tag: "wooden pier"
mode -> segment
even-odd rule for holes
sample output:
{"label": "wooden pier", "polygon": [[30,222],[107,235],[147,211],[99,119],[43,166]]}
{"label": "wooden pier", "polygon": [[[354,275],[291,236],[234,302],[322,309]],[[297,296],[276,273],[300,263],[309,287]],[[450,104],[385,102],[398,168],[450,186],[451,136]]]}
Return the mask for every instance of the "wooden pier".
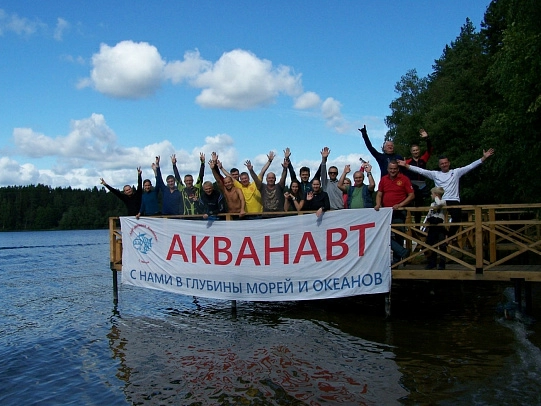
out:
{"label": "wooden pier", "polygon": [[[446,222],[441,225],[431,225],[413,222],[413,213],[418,210],[425,214],[429,208],[407,208],[406,224],[393,224],[390,231],[405,238],[405,246],[410,250],[410,255],[392,266],[392,282],[401,280],[498,281],[508,281],[515,284],[515,298],[520,308],[522,291],[526,292],[526,303],[531,302],[531,282],[541,282],[541,203],[537,204],[489,205],[474,205],[452,206],[456,208],[462,208],[463,221],[451,223],[459,228],[456,234],[433,246],[426,245],[427,227],[448,227],[450,223]],[[111,217],[109,221],[110,239],[110,267],[113,272],[113,282],[116,290],[116,273],[122,269],[122,239],[118,217]],[[432,251],[447,258],[445,270],[425,269],[427,256]],[[172,216],[180,218],[202,218],[199,216]],[[293,215],[285,213],[273,213],[273,215]],[[228,221],[231,215],[224,215]]]}

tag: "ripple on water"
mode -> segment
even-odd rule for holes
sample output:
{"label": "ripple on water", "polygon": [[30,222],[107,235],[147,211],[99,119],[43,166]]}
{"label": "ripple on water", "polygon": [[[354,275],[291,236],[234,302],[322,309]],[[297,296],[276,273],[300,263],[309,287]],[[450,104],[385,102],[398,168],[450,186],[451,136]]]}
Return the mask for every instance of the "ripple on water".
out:
{"label": "ripple on water", "polygon": [[223,302],[219,304],[212,303],[202,312],[187,307],[174,311],[168,309],[164,319],[133,317],[124,315],[115,322],[109,336],[112,351],[121,364],[120,370],[127,399],[134,404],[153,403],[208,404],[209,400],[218,404],[236,403],[249,404],[395,404],[408,393],[400,386],[401,375],[388,347],[358,338],[346,337],[327,323],[282,317],[279,323],[269,322],[265,316],[249,310],[237,318]]}

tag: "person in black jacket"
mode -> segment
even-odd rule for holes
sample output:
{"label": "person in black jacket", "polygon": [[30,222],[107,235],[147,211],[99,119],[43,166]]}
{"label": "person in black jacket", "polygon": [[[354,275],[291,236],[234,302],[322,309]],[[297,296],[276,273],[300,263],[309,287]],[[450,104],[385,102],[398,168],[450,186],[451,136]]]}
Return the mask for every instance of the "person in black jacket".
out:
{"label": "person in black jacket", "polygon": [[369,151],[376,160],[380,169],[381,177],[387,175],[387,169],[388,165],[391,160],[403,160],[402,156],[394,152],[394,142],[389,140],[385,141],[382,148],[383,152],[378,152],[373,146],[367,134],[366,125],[362,129],[358,129],[361,133],[366,146]]}
{"label": "person in black jacket", "polygon": [[321,189],[321,183],[319,179],[313,179],[312,182],[312,191],[307,192],[305,200],[304,209],[308,211],[316,210],[317,217],[319,217],[326,211],[330,210],[330,202],[328,194]]}
{"label": "person in black jacket", "polygon": [[204,219],[209,219],[215,220],[219,219],[218,214],[226,212],[225,204],[225,200],[222,195],[218,190],[214,189],[213,183],[209,181],[203,182],[203,192],[200,197],[198,203],[198,211],[203,214]]}
{"label": "person in black jacket", "polygon": [[142,171],[140,167],[137,168],[138,176],[138,185],[134,192],[134,189],[129,185],[123,185],[123,193],[107,184],[103,178],[100,178],[101,184],[103,185],[111,192],[116,196],[123,201],[127,209],[129,216],[136,216],[139,212],[141,205],[143,188],[142,185]]}

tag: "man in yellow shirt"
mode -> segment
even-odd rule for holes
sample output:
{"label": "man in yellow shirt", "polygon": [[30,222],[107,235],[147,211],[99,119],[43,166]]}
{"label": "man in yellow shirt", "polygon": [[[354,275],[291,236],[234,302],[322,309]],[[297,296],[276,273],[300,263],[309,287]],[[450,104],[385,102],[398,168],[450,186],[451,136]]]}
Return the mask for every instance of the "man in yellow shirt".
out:
{"label": "man in yellow shirt", "polygon": [[[245,219],[252,219],[261,218],[261,214],[263,211],[263,207],[261,194],[255,182],[250,182],[250,177],[248,172],[242,172],[239,177],[239,181],[234,180],[234,186],[240,189],[244,195],[245,203],[245,210],[246,214]],[[274,152],[272,151],[267,155],[268,161],[263,167],[258,177],[261,179],[263,175],[269,167],[275,156]],[[253,168],[250,161],[248,159],[245,164],[248,169]],[[222,167],[221,169],[225,176],[232,176]]]}

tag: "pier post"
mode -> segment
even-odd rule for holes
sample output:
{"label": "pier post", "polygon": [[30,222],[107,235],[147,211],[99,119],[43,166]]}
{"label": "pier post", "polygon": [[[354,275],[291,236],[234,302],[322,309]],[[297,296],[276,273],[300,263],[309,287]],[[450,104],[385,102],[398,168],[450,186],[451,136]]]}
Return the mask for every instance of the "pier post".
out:
{"label": "pier post", "polygon": [[115,306],[118,305],[118,284],[117,271],[114,269],[112,269],[113,283],[113,301]]}
{"label": "pier post", "polygon": [[388,318],[391,316],[391,293],[389,292],[385,294],[385,317]]}

